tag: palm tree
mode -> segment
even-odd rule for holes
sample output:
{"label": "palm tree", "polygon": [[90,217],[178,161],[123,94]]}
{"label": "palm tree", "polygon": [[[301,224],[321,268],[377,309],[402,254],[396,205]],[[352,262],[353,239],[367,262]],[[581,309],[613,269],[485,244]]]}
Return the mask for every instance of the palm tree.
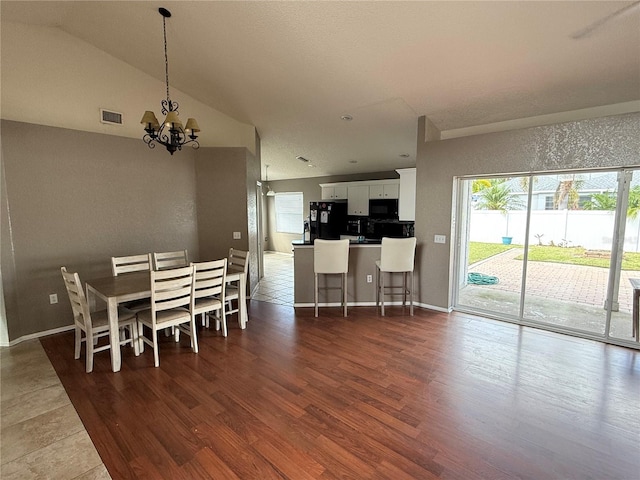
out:
{"label": "palm tree", "polygon": [[492,182],[491,186],[485,188],[480,190],[477,208],[483,210],[498,210],[504,212],[511,210],[521,209],[524,206],[522,200],[517,196],[512,194],[510,186],[503,182]]}
{"label": "palm tree", "polygon": [[611,211],[616,209],[617,197],[616,192],[603,192],[601,193],[596,193],[592,195],[590,200],[586,202],[583,207],[586,211],[587,210]]}
{"label": "palm tree", "polygon": [[554,196],[554,209],[559,209],[566,206],[567,209],[575,210],[579,208],[579,190],[584,182],[582,179],[576,178],[576,175],[572,174],[573,175],[559,175],[559,183]]}

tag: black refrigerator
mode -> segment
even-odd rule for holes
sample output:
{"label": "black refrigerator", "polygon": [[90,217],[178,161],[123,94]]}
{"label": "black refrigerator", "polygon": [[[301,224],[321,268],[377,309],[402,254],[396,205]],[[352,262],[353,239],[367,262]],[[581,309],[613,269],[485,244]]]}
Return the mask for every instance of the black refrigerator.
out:
{"label": "black refrigerator", "polygon": [[345,234],[347,227],[347,201],[321,202],[310,202],[309,228],[310,234],[310,241],[313,242],[316,238],[325,239],[339,239],[341,234]]}

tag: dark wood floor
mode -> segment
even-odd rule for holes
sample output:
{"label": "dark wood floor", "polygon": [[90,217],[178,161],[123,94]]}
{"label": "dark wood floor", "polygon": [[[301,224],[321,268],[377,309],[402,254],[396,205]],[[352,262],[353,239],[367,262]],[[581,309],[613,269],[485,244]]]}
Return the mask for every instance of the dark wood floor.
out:
{"label": "dark wood floor", "polygon": [[640,352],[462,314],[445,314],[417,309],[415,317],[403,316],[400,307],[391,308],[383,319],[371,308],[351,308],[347,319],[341,318],[339,308],[321,309],[321,317],[314,319],[312,309],[294,309],[253,301],[247,330],[242,331],[232,324],[227,340],[210,331],[201,331],[199,355],[191,353],[186,336],[178,346],[162,336],[159,368],[154,368],[151,349],[136,359],[130,347],[123,348],[123,371],[111,373],[108,352],[97,354],[93,374],[85,374],[83,361],[73,359],[73,336],[70,332],[41,339],[43,345],[112,478],[229,479],[480,479],[640,479]]}

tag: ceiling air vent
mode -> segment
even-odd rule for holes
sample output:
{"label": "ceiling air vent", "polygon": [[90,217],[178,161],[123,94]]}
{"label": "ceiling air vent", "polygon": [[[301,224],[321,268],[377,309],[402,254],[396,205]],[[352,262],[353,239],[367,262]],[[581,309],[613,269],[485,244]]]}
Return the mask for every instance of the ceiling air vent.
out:
{"label": "ceiling air vent", "polygon": [[123,125],[122,117],[121,113],[111,111],[103,109],[100,109],[101,120],[100,118],[101,123],[116,125]]}
{"label": "ceiling air vent", "polygon": [[309,160],[302,156],[297,156],[296,159],[302,162],[307,163],[309,162]]}

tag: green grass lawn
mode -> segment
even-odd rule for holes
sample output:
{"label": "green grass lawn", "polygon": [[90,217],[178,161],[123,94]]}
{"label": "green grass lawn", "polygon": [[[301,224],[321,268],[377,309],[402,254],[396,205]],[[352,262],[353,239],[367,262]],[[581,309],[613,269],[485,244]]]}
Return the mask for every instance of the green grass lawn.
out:
{"label": "green grass lawn", "polygon": [[[561,263],[609,268],[610,258],[601,258],[585,255],[586,249],[582,247],[568,247],[546,246],[530,245],[528,260],[533,261]],[[472,264],[508,250],[512,248],[524,248],[520,245],[505,245],[492,243],[470,242],[469,247],[469,264]],[[628,252],[623,255],[622,270],[629,270],[640,271],[640,253],[632,253]],[[523,259],[523,255],[518,255],[517,259]]]}

